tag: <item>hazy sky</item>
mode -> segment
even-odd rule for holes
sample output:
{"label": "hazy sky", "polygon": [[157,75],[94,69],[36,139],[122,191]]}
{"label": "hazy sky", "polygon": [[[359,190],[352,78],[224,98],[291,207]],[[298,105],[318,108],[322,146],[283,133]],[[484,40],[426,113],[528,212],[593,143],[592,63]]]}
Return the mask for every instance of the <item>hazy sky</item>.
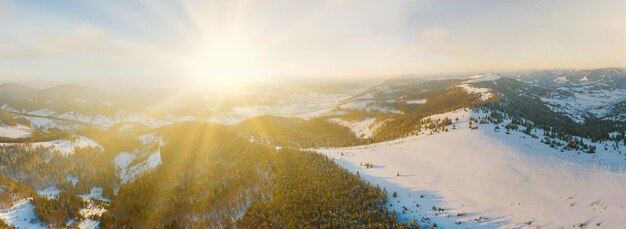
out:
{"label": "hazy sky", "polygon": [[0,0],[0,79],[28,81],[104,81],[125,82],[145,80],[149,83],[162,82],[208,83],[217,82],[236,82],[285,77],[296,79],[303,77],[334,78],[343,77],[384,76],[446,72],[511,70],[546,68],[626,67],[626,0],[565,0],[561,1],[539,0],[448,0],[418,1],[386,0],[368,1],[346,0],[306,1],[282,0],[270,1],[248,0],[200,1],[187,0],[175,1],[133,0],[107,1],[51,1],[47,0],[11,1]]}

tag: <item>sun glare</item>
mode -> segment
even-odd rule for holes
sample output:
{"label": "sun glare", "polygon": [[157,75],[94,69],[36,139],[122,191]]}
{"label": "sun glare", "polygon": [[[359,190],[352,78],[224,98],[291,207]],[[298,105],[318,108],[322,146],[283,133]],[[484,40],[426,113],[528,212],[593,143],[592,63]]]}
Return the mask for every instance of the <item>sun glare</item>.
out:
{"label": "sun glare", "polygon": [[236,40],[221,40],[199,45],[195,47],[194,53],[191,63],[191,73],[197,82],[205,84],[236,84],[252,82],[259,79],[262,75],[260,60],[257,50],[252,46],[243,42],[239,42]]}

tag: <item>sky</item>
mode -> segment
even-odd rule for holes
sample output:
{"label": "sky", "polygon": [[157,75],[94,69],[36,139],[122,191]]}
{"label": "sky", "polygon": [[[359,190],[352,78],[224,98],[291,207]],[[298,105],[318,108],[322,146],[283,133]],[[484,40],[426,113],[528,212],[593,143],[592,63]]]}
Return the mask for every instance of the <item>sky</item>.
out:
{"label": "sky", "polygon": [[405,74],[424,74],[562,68],[626,67],[626,1],[616,0],[410,0],[377,1],[341,0],[300,1],[286,0],[171,1],[131,0],[97,1],[93,0],[59,1],[40,0],[18,1],[0,0],[0,81],[81,82],[96,82],[101,84],[194,85],[304,79],[337,79],[356,80],[371,77],[388,77]]}

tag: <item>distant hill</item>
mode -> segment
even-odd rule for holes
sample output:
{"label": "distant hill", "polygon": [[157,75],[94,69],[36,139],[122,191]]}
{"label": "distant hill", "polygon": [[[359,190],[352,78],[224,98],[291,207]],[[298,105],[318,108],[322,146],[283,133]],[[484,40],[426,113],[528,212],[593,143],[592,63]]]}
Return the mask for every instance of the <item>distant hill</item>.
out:
{"label": "distant hill", "polygon": [[75,84],[64,84],[42,90],[38,93],[37,98],[41,99],[56,100],[54,99],[67,100],[77,99],[84,100],[109,101],[115,98],[114,94],[110,92],[86,86]]}
{"label": "distant hill", "polygon": [[41,91],[38,89],[21,84],[17,83],[2,83],[4,84],[0,84],[0,98],[24,99],[32,99]]}

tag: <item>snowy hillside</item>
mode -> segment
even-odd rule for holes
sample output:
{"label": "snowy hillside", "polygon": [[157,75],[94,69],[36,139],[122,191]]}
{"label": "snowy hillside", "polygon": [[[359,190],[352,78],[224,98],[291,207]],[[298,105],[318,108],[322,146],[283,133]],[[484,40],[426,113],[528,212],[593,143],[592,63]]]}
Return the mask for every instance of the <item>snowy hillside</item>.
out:
{"label": "snowy hillside", "polygon": [[0,145],[27,145],[34,148],[38,148],[39,147],[48,149],[52,152],[57,152],[62,155],[73,154],[77,148],[81,148],[92,147],[102,149],[102,147],[96,142],[86,137],[82,136],[76,136],[70,140],[62,139],[56,140],[43,142],[23,143],[0,143]]}
{"label": "snowy hillside", "polygon": [[569,117],[579,123],[585,122],[585,117],[590,117],[608,120],[626,120],[626,115],[619,109],[623,109],[620,104],[626,101],[626,88],[622,89],[608,90],[591,90],[586,86],[571,88],[558,88],[553,92],[541,98],[553,111],[565,113]]}
{"label": "snowy hillside", "polygon": [[[622,143],[617,150],[600,150],[595,154],[560,152],[523,133],[516,131],[494,131],[494,124],[479,124],[477,129],[469,129],[469,116],[477,118],[486,114],[461,110],[439,115],[432,118],[460,118],[448,132],[421,135],[369,145],[346,148],[323,148],[318,151],[331,157],[350,171],[358,172],[364,179],[386,188],[392,201],[390,208],[400,213],[399,218],[409,221],[414,217],[423,222],[432,221],[444,227],[486,227],[511,228],[531,225],[551,228],[579,226],[618,228],[626,227],[626,196],[624,190],[626,183],[626,148]],[[361,166],[367,163],[373,164],[372,169]],[[600,149],[602,143],[596,143]],[[397,197],[391,196],[396,191]]]}
{"label": "snowy hillside", "polygon": [[15,127],[4,127],[0,126],[0,137],[17,138],[25,138],[31,136],[30,130],[32,130],[28,127],[24,126],[19,125],[21,126]]}
{"label": "snowy hillside", "polygon": [[606,120],[626,120],[624,103],[626,100],[626,70],[617,68],[609,68],[605,69],[579,70],[563,70],[543,71],[526,73],[518,75],[514,78],[529,83],[534,86],[547,89],[547,93],[540,95],[540,99],[554,111],[562,113],[579,123],[584,123],[586,118]]}
{"label": "snowy hillside", "polygon": [[355,134],[357,138],[370,138],[377,130],[380,126],[384,124],[384,121],[378,121],[374,118],[366,118],[362,120],[354,121],[347,121],[340,118],[333,118],[328,120],[329,122],[338,124],[348,128]]}
{"label": "snowy hillside", "polygon": [[496,74],[485,74],[483,75],[476,75],[468,77],[468,78],[456,87],[462,88],[462,89],[469,94],[478,94],[480,95],[479,99],[484,101],[489,99],[494,96],[494,92],[488,88],[484,88],[476,87],[470,84],[482,82],[486,82],[493,81],[497,80],[501,78],[501,76]]}
{"label": "snowy hillside", "polygon": [[2,220],[11,226],[18,228],[44,228],[41,223],[37,218],[35,213],[33,204],[28,200],[24,199],[14,204],[14,206],[8,209],[0,210],[0,220]]}
{"label": "snowy hillside", "polygon": [[132,180],[139,175],[147,171],[155,168],[161,164],[161,159],[160,148],[163,143],[163,139],[155,136],[154,134],[146,134],[138,137],[142,145],[134,152],[121,152],[115,157],[113,162],[117,171],[117,174],[121,180],[121,184],[124,184]]}

